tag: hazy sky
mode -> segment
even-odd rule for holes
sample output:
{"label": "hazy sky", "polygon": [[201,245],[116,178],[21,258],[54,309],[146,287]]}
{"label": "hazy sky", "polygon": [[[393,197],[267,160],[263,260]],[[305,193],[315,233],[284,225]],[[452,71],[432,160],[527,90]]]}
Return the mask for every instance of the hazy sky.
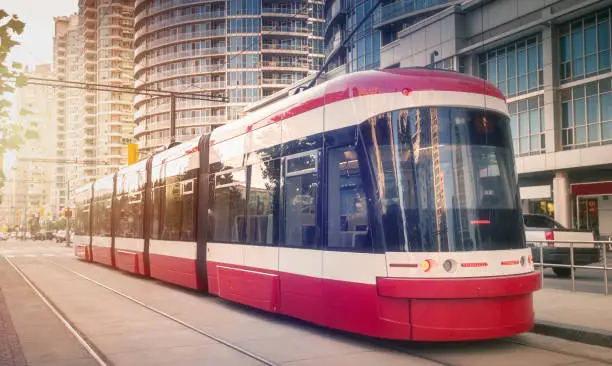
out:
{"label": "hazy sky", "polygon": [[21,45],[15,47],[11,53],[11,59],[32,66],[36,64],[47,63],[52,63],[53,38],[54,26],[53,18],[57,16],[66,16],[77,11],[78,0],[0,0],[0,8],[11,14],[16,14],[26,25],[24,32],[19,40]]}
{"label": "hazy sky", "polygon": [[[66,16],[77,11],[78,0],[0,0],[0,9],[4,10],[11,15],[16,14],[20,20],[24,21],[26,25],[23,33],[17,40],[22,44],[13,48],[9,57],[10,60],[21,62],[26,65],[33,66],[37,64],[52,63],[53,40],[54,24],[53,18],[56,16]],[[5,155],[4,164],[4,169],[6,173],[14,163],[15,156],[14,152],[9,152]]]}

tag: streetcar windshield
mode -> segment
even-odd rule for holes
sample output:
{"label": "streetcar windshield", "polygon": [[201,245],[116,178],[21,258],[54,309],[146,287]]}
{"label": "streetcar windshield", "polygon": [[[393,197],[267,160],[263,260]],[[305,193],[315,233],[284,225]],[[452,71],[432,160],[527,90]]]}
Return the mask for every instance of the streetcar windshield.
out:
{"label": "streetcar windshield", "polygon": [[499,250],[525,247],[508,118],[501,114],[493,111],[446,107],[407,109],[378,115],[362,124],[362,133],[373,173],[374,188],[386,251],[412,251],[417,252]]}

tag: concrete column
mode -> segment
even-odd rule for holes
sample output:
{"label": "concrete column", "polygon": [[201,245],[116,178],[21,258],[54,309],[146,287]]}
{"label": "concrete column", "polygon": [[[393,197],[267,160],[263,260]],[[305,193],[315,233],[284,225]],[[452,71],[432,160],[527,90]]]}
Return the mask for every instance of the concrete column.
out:
{"label": "concrete column", "polygon": [[561,172],[556,172],[553,181],[553,198],[555,214],[554,215],[556,221],[567,227],[571,227],[571,214],[570,191],[569,179],[567,173],[568,172],[559,171]]}
{"label": "concrete column", "polygon": [[529,201],[525,199],[521,199],[521,208],[523,213],[529,213]]}
{"label": "concrete column", "polygon": [[543,77],[544,81],[543,89],[544,93],[545,142],[546,148],[546,153],[551,153],[561,150],[561,119],[559,95],[558,91],[559,83],[558,46],[558,34],[556,26],[551,25],[543,29],[542,34]]}

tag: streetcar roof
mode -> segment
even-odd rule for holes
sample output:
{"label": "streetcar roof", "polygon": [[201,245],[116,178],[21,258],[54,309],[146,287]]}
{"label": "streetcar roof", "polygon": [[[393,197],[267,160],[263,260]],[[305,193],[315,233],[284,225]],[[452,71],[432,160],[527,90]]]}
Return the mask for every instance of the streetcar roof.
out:
{"label": "streetcar roof", "polygon": [[410,91],[452,91],[486,95],[505,100],[503,94],[492,84],[482,79],[469,75],[444,70],[419,68],[400,68],[398,69],[372,70],[346,74],[264,107],[240,119],[226,124],[212,131],[211,136],[211,144],[222,142],[267,125],[280,122],[284,119],[336,102],[365,95],[401,92],[406,89]]}

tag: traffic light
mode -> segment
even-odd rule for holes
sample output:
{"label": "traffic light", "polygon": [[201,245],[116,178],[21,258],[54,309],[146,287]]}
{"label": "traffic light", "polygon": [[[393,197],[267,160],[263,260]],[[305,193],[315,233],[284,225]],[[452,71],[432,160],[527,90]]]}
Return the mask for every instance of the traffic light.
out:
{"label": "traffic light", "polygon": [[41,207],[40,210],[40,217],[44,217],[45,211],[44,207]]}
{"label": "traffic light", "polygon": [[128,147],[128,165],[132,165],[138,161],[138,155],[139,153],[138,144],[130,143],[132,144],[128,144],[127,149]]}
{"label": "traffic light", "polygon": [[72,210],[70,208],[66,208],[65,211],[65,217],[70,218],[71,218],[72,214]]}

